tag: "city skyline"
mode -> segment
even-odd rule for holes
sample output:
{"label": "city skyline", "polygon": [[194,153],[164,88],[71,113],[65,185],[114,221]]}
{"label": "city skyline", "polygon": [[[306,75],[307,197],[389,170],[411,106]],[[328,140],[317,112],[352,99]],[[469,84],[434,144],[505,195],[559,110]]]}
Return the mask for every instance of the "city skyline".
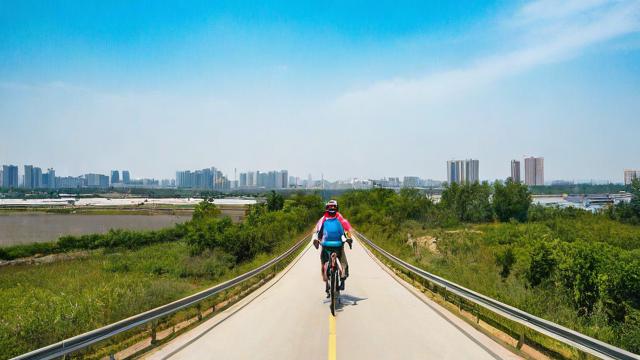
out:
{"label": "city skyline", "polygon": [[[640,177],[640,170],[622,169],[620,178],[616,180],[602,179],[559,178],[549,177],[545,178],[545,166],[543,157],[524,157],[524,176],[520,175],[520,160],[511,160],[509,166],[502,177],[493,179],[484,178],[479,170],[479,160],[475,159],[457,160],[447,160],[447,170],[439,177],[430,178],[403,174],[389,174],[377,178],[368,176],[360,175],[338,178],[324,178],[323,174],[316,178],[311,174],[307,174],[308,180],[303,178],[300,174],[291,175],[287,169],[262,171],[258,170],[253,171],[245,170],[238,172],[236,167],[232,172],[226,172],[214,167],[206,167],[201,170],[174,171],[171,177],[144,177],[130,178],[130,171],[112,169],[108,171],[87,172],[83,171],[79,174],[65,174],[61,176],[56,176],[56,169],[48,165],[45,173],[40,166],[29,164],[0,164],[0,186],[4,185],[10,177],[9,183],[13,183],[14,175],[19,187],[34,188],[44,188],[51,187],[48,178],[61,179],[75,184],[78,178],[85,178],[89,175],[105,176],[109,185],[124,186],[128,184],[135,186],[150,184],[156,186],[162,185],[168,187],[176,186],[179,182],[179,173],[190,172],[193,176],[197,172],[213,170],[220,175],[212,175],[214,179],[218,177],[229,183],[223,189],[233,188],[235,181],[242,188],[257,188],[264,187],[265,181],[274,182],[267,188],[286,188],[287,186],[276,185],[276,181],[282,184],[295,184],[310,183],[312,178],[318,181],[322,179],[337,183],[356,180],[380,181],[394,179],[403,184],[407,180],[412,183],[418,180],[440,182],[464,182],[485,181],[492,182],[496,180],[503,181],[509,178],[514,179],[514,174],[518,175],[515,180],[530,185],[555,185],[572,183],[615,184],[628,184],[630,176]],[[268,176],[277,176],[277,180],[259,180],[257,175]],[[531,162],[527,171],[527,161]],[[530,175],[527,181],[528,171]],[[57,172],[58,175],[64,174]]]}
{"label": "city skyline", "polygon": [[196,2],[185,8],[159,1],[148,4],[72,2],[56,4],[5,3],[0,16],[0,129],[0,163],[46,164],[65,174],[106,172],[115,167],[133,169],[140,177],[167,178],[178,168],[201,169],[214,164],[230,175],[233,169],[287,169],[292,173],[332,178],[402,176],[442,179],[442,163],[444,159],[473,157],[483,163],[481,179],[505,178],[504,164],[527,153],[550,159],[544,168],[548,179],[593,179],[621,182],[621,168],[640,168],[639,121],[640,101],[640,6],[636,0],[567,1],[536,0],[515,2],[481,1],[466,4],[430,2],[360,4],[346,1],[329,8],[309,3],[246,4],[234,2]]}

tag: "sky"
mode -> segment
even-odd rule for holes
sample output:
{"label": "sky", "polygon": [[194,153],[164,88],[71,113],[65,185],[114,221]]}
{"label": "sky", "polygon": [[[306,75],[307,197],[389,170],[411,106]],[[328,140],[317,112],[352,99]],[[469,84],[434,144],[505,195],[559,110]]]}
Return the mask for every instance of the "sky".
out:
{"label": "sky", "polygon": [[174,178],[176,170],[217,167],[233,178],[233,171],[287,169],[293,176],[335,179],[415,176],[446,180],[446,160],[467,158],[480,159],[480,179],[503,179],[510,175],[510,160],[531,156],[545,157],[545,179],[622,181],[624,168],[640,168],[640,0],[565,0],[436,2],[424,1],[272,1],[266,2],[226,1],[0,1],[0,164],[28,164],[55,168],[58,175],[107,174],[112,169],[129,169],[133,177]]}

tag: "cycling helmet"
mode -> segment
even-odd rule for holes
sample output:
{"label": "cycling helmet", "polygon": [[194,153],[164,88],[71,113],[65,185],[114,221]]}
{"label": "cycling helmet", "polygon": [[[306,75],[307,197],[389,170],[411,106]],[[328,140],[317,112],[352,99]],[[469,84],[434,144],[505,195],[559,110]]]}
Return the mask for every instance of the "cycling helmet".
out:
{"label": "cycling helmet", "polygon": [[338,209],[338,204],[336,200],[332,200],[328,201],[325,207],[325,209],[329,214],[333,216],[337,213]]}

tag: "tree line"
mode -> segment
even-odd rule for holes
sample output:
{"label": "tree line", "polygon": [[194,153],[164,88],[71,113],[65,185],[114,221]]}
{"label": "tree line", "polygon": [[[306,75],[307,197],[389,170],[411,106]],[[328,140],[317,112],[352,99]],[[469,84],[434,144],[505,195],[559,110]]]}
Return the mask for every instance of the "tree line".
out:
{"label": "tree line", "polygon": [[258,253],[271,251],[274,247],[302,232],[322,213],[322,199],[317,194],[293,193],[285,199],[281,194],[273,192],[268,194],[266,203],[251,205],[246,219],[239,223],[233,223],[230,218],[221,215],[210,197],[196,206],[191,220],[173,227],[154,231],[140,231],[112,229],[103,234],[91,234],[76,236],[63,236],[53,242],[26,244],[0,248],[0,259],[9,260],[31,256],[38,254],[42,255],[81,250],[90,250],[102,248],[115,248],[134,249],[157,243],[185,240],[191,248],[194,255],[206,250],[220,250],[232,255],[239,261],[251,260]]}

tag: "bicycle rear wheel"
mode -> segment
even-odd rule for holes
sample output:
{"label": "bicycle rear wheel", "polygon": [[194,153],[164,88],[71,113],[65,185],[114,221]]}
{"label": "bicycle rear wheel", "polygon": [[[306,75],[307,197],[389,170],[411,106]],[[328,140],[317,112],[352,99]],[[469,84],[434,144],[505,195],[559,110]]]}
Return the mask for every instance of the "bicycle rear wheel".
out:
{"label": "bicycle rear wheel", "polygon": [[336,306],[338,299],[337,300],[338,294],[337,281],[338,275],[337,277],[337,272],[335,268],[331,270],[330,283],[331,298],[330,307],[331,312],[333,316],[335,316],[335,312]]}

